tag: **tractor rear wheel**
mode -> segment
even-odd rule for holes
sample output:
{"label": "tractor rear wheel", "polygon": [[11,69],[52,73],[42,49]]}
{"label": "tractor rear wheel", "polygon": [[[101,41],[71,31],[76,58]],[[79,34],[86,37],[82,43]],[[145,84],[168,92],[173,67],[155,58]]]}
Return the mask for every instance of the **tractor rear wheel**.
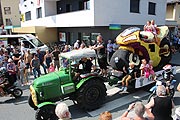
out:
{"label": "tractor rear wheel", "polygon": [[106,90],[107,90],[104,83],[100,80],[96,78],[97,79],[91,79],[84,83],[84,85],[80,87],[80,88],[77,92],[76,94],[77,96],[76,102],[77,100],[78,105],[80,105],[80,107],[86,110],[90,110],[90,111],[95,109],[99,107],[100,107],[100,106],[103,102],[104,101],[107,94],[106,95]]}

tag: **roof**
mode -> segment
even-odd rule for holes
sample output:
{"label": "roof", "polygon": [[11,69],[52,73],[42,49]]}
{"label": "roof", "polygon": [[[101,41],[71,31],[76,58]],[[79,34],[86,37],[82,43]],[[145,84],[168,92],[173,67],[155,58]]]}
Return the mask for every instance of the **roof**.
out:
{"label": "roof", "polygon": [[63,53],[60,54],[61,58],[62,57],[73,60],[79,60],[84,57],[88,57],[86,58],[92,57],[96,57],[96,53],[95,50],[88,48],[83,48],[85,49],[73,50],[69,52]]}

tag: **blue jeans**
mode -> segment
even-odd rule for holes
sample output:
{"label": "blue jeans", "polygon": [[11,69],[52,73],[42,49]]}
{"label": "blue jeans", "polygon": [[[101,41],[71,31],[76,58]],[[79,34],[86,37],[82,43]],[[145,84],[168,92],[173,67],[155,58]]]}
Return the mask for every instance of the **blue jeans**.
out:
{"label": "blue jeans", "polygon": [[43,68],[45,74],[47,74],[46,67],[47,66],[43,63],[40,63],[40,64]]}
{"label": "blue jeans", "polygon": [[34,79],[35,78],[37,78],[36,75],[37,77],[37,73],[39,78],[41,73],[40,71],[40,68],[33,68]]}

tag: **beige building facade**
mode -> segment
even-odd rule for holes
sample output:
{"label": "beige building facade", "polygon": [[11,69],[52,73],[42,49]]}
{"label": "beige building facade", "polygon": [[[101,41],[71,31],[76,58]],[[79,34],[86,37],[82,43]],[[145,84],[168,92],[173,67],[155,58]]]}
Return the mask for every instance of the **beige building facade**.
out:
{"label": "beige building facade", "polygon": [[171,37],[174,35],[176,35],[180,36],[180,0],[168,0],[167,4],[166,13],[166,25],[169,26]]}
{"label": "beige building facade", "polygon": [[21,23],[21,19],[20,21],[21,16],[19,10],[19,0],[1,0],[1,8],[3,20],[4,26],[5,29],[9,30],[15,27],[20,27]]}

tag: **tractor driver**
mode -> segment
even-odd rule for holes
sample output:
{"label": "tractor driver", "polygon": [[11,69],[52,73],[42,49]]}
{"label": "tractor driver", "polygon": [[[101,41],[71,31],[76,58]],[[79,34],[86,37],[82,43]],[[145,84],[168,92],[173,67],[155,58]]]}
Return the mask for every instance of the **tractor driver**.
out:
{"label": "tractor driver", "polygon": [[91,60],[85,57],[83,59],[82,57],[78,64],[77,64],[74,66],[79,68],[79,65],[82,64],[83,69],[78,69],[77,73],[76,71],[74,78],[73,76],[73,79],[75,82],[80,75],[81,74],[86,74],[91,72],[91,68],[93,64],[92,64]]}

